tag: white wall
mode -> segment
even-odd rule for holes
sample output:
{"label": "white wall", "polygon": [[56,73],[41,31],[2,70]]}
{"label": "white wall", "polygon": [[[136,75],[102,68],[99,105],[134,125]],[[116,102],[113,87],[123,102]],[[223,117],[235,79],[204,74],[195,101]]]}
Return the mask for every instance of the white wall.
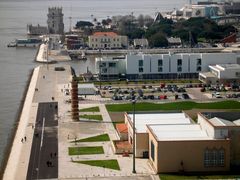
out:
{"label": "white wall", "polygon": [[[197,68],[197,59],[201,59],[201,72],[204,72],[209,71],[209,65],[221,64],[230,63],[236,63],[236,54],[234,53],[184,53],[182,54],[168,54],[148,55],[150,54],[142,55],[144,54],[136,55],[127,55],[126,58],[126,73],[129,74],[153,74],[160,73],[159,71],[158,73],[158,59],[162,59],[163,61],[163,71],[162,73],[198,73]],[[138,60],[140,60],[143,59],[144,61],[144,69],[143,73],[139,73],[138,68],[139,68],[138,64]],[[178,59],[182,59],[182,72],[178,72],[177,69],[177,61]]]}

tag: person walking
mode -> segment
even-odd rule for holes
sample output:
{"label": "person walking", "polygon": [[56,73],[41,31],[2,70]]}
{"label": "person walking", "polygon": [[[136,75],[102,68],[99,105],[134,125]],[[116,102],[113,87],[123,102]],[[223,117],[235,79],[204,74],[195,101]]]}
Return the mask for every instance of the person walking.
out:
{"label": "person walking", "polygon": [[26,143],[26,141],[27,139],[25,135],[24,139]]}

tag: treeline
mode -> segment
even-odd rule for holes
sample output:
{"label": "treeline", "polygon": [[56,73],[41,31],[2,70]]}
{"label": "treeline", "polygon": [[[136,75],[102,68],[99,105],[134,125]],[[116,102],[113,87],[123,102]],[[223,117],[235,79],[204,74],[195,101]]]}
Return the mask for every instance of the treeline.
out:
{"label": "treeline", "polygon": [[[147,15],[140,15],[136,17],[132,15],[128,15],[124,16],[114,16],[111,18],[103,19],[102,22],[98,22],[96,18],[94,19],[97,31],[109,31],[109,30],[117,32],[122,35],[128,36],[130,42],[136,38],[147,38],[149,42],[150,47],[167,47],[168,45],[167,37],[180,37],[184,46],[189,44],[194,45],[200,42],[214,43],[218,42],[225,37],[238,30],[231,25],[219,25],[215,22],[209,19],[205,18],[191,18],[187,20],[181,20],[177,22],[161,17],[157,20]],[[84,25],[92,27],[93,25],[92,23],[82,22],[78,22],[76,26],[79,28]]]}

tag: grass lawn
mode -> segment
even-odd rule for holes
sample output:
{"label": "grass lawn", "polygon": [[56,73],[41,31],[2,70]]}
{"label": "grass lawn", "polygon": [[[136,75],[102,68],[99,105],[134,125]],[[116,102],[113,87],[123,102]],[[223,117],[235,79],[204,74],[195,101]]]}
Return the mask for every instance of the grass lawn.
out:
{"label": "grass lawn", "polygon": [[78,111],[83,112],[100,112],[99,107],[97,106],[95,107],[93,107],[81,109]]}
{"label": "grass lawn", "polygon": [[73,143],[78,142],[97,142],[106,141],[110,141],[110,139],[108,135],[109,134],[104,134],[100,135],[91,137],[78,140],[74,141],[70,141]]}
{"label": "grass lawn", "polygon": [[[240,109],[240,102],[236,101],[223,101],[208,103],[198,103],[190,101],[186,101],[182,102],[177,102],[160,104],[150,103],[143,103],[145,102],[140,103],[136,103],[136,111],[149,111],[168,110],[182,110],[199,109]],[[133,105],[130,103],[126,103],[128,104],[107,104],[106,107],[109,112],[117,112],[132,111],[133,109]]]}
{"label": "grass lawn", "polygon": [[102,121],[103,119],[102,120],[102,115],[81,115],[78,117],[82,118],[95,120]]}
{"label": "grass lawn", "polygon": [[96,154],[104,154],[104,151],[102,146],[93,146],[91,147],[69,147],[68,150],[69,155],[81,155]]}
{"label": "grass lawn", "polygon": [[240,177],[240,175],[188,175],[190,176],[186,175],[178,175],[164,174],[160,174],[159,176],[161,180],[176,180],[181,179],[179,180],[184,179],[235,179]]}
{"label": "grass lawn", "polygon": [[101,167],[106,168],[117,170],[120,170],[120,168],[117,160],[113,159],[111,160],[97,160],[81,161],[72,161],[74,162],[88,165],[93,166]]}

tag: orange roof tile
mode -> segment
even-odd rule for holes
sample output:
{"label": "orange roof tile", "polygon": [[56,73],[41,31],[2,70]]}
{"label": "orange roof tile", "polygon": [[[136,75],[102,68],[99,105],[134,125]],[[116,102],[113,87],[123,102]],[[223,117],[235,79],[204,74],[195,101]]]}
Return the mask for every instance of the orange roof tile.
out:
{"label": "orange roof tile", "polygon": [[116,124],[116,128],[119,133],[128,133],[128,129],[126,124],[124,123],[119,123],[121,124]]}
{"label": "orange roof tile", "polygon": [[111,37],[115,36],[119,36],[114,32],[96,32],[92,35],[95,36],[113,36]]}

